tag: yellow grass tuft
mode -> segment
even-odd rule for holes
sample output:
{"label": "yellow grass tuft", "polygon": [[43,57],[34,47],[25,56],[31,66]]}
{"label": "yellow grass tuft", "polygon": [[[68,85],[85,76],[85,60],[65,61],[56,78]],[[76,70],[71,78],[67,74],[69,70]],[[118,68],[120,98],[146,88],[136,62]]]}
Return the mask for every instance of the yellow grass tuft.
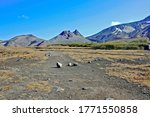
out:
{"label": "yellow grass tuft", "polygon": [[14,72],[13,72],[9,70],[0,70],[0,81],[5,80],[11,79],[14,75]]}
{"label": "yellow grass tuft", "polygon": [[53,86],[49,85],[48,81],[36,81],[34,82],[33,82],[27,85],[26,88],[28,91],[35,91],[40,92],[38,91],[42,92],[49,93],[52,91],[52,87]]}
{"label": "yellow grass tuft", "polygon": [[13,88],[11,87],[13,86],[0,86],[0,91],[8,91]]}

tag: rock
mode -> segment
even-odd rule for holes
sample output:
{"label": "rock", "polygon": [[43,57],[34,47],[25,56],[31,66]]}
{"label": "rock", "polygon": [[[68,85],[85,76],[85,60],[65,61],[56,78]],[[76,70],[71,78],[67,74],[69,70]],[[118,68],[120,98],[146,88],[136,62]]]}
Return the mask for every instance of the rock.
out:
{"label": "rock", "polygon": [[62,63],[58,62],[56,64],[57,68],[62,68]]}
{"label": "rock", "polygon": [[63,92],[65,90],[63,88],[59,87],[58,86],[56,91],[59,92]]}
{"label": "rock", "polygon": [[51,55],[51,53],[46,53],[45,56],[50,57]]}
{"label": "rock", "polygon": [[89,64],[93,62],[89,61],[88,61]]}
{"label": "rock", "polygon": [[73,66],[78,66],[78,63],[68,63],[68,66],[72,67]]}
{"label": "rock", "polygon": [[149,94],[149,90],[148,89],[144,87],[142,90],[142,93],[145,94]]}
{"label": "rock", "polygon": [[78,63],[73,63],[73,66],[78,66]]}
{"label": "rock", "polygon": [[89,88],[84,88],[86,87],[82,88],[82,90],[87,90]]}
{"label": "rock", "polygon": [[15,61],[17,62],[21,61],[21,58],[19,58]]}
{"label": "rock", "polygon": [[69,65],[70,67],[74,65],[72,63],[68,63],[68,67]]}
{"label": "rock", "polygon": [[69,82],[73,82],[73,80],[69,80]]}
{"label": "rock", "polygon": [[49,83],[51,80],[49,77],[48,79]]}

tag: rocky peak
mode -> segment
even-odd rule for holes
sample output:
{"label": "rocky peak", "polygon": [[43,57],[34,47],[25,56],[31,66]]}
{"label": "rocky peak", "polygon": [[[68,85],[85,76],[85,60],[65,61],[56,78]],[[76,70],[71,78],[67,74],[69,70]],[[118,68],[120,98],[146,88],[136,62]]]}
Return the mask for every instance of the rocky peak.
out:
{"label": "rocky peak", "polygon": [[82,36],[80,32],[76,29],[73,33],[78,36]]}
{"label": "rocky peak", "polygon": [[69,39],[69,38],[74,36],[74,33],[69,30],[67,31],[62,31],[64,32],[60,33],[60,36],[67,38],[65,39]]}
{"label": "rocky peak", "polygon": [[70,34],[71,33],[69,29],[68,31],[63,31],[59,34],[63,36]]}

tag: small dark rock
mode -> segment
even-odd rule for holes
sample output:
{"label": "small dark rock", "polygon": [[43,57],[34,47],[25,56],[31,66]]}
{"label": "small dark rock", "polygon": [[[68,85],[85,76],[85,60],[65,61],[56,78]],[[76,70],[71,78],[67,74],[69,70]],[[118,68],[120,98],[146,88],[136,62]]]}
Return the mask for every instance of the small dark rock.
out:
{"label": "small dark rock", "polygon": [[78,63],[73,63],[73,66],[78,66]]}
{"label": "small dark rock", "polygon": [[87,90],[87,88],[82,88],[82,90]]}
{"label": "small dark rock", "polygon": [[21,61],[21,58],[19,58],[15,61],[17,62]]}
{"label": "small dark rock", "polygon": [[52,55],[49,53],[44,55],[50,57]]}
{"label": "small dark rock", "polygon": [[69,80],[69,82],[72,82],[74,80]]}
{"label": "small dark rock", "polygon": [[93,62],[89,61],[88,61],[89,64]]}

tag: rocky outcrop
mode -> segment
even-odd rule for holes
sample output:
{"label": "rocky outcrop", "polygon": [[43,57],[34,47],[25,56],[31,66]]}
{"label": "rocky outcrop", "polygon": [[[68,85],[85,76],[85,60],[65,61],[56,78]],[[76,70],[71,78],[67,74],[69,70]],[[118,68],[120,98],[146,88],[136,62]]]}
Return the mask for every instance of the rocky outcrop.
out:
{"label": "rocky outcrop", "polygon": [[83,36],[81,34],[78,30],[76,30],[73,32],[72,32],[68,30],[69,31],[64,31],[62,32],[57,36],[49,40],[50,43],[53,44],[65,44],[78,43],[82,43],[91,42],[88,40]]}

